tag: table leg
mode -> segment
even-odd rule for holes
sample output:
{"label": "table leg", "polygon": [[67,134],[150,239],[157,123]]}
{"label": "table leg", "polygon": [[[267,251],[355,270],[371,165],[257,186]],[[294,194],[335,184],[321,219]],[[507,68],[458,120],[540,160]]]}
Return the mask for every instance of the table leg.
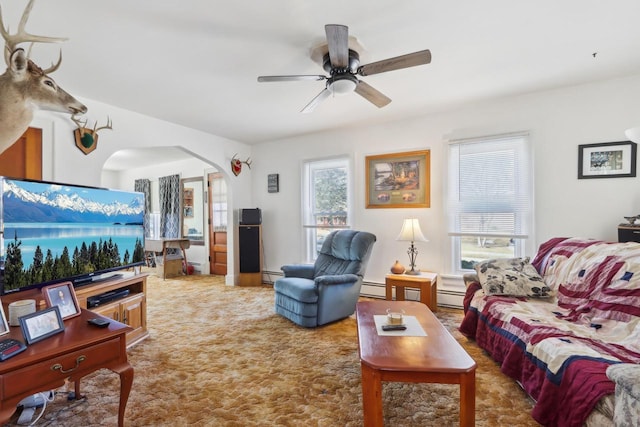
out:
{"label": "table leg", "polygon": [[128,399],[132,386],[133,381],[134,373],[133,367],[128,363],[120,367],[111,369],[118,373],[120,377],[120,395],[118,417],[118,426],[123,427],[124,423],[124,418],[126,406]]}
{"label": "table leg", "polygon": [[183,272],[184,275],[188,275],[188,264],[187,260],[186,251],[184,247],[182,242],[179,243],[183,256],[183,261],[184,265]]}
{"label": "table leg", "polygon": [[167,255],[167,251],[166,242],[163,242],[163,280],[167,279],[166,278],[166,269]]}
{"label": "table leg", "polygon": [[470,427],[475,426],[475,369],[472,371],[461,375],[460,382],[460,427]]}
{"label": "table leg", "polygon": [[74,388],[75,398],[76,400],[81,399],[80,384],[80,380],[79,378],[74,381]]}
{"label": "table leg", "polygon": [[364,427],[383,427],[382,389],[382,385],[380,372],[361,362],[362,380],[363,411]]}
{"label": "table leg", "polygon": [[420,301],[421,303],[426,305],[432,311],[431,295],[430,282],[426,282],[428,283],[422,283],[419,285],[420,293]]}
{"label": "table leg", "polygon": [[4,425],[8,423],[11,417],[16,410],[16,405],[18,402],[17,400],[13,405],[7,404],[6,402],[1,406],[3,406],[0,410],[0,425],[4,426]]}
{"label": "table leg", "polygon": [[393,285],[387,283],[386,286],[385,295],[385,299],[388,301],[392,301],[393,299]]}
{"label": "table leg", "polygon": [[433,281],[435,282],[431,282],[430,286],[431,298],[432,308],[432,312],[437,312],[438,307],[437,304],[437,281]]}
{"label": "table leg", "polygon": [[396,285],[396,301],[405,301],[405,287]]}

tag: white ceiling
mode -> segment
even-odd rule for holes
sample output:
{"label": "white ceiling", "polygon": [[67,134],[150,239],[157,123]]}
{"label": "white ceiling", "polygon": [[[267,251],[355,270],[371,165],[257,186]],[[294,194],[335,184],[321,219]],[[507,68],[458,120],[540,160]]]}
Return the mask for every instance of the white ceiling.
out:
{"label": "white ceiling", "polygon": [[[336,128],[363,125],[452,109],[473,102],[640,73],[640,0],[540,0],[536,1],[510,0],[326,0],[322,2],[306,0],[161,0],[37,0],[26,28],[34,34],[69,37],[62,45],[63,63],[52,77],[70,93],[250,144]],[[311,114],[298,113],[325,86],[323,81],[257,83],[257,75],[304,74],[327,74],[310,58],[310,50],[324,41],[324,24],[347,24],[351,35],[356,37],[365,50],[360,52],[362,64],[429,48],[432,54],[432,64],[361,78],[394,101],[380,110],[355,93],[327,100]],[[27,0],[0,0],[5,23],[14,31]],[[36,45],[31,57],[43,67],[56,60],[59,47]]]}

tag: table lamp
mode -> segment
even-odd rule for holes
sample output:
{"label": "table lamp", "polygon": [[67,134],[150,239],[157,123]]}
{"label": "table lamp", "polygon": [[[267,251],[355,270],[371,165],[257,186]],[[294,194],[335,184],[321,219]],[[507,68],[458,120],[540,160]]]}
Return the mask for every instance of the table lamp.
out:
{"label": "table lamp", "polygon": [[419,271],[415,269],[415,262],[418,252],[414,244],[417,241],[428,242],[428,239],[425,238],[420,228],[419,222],[417,218],[410,218],[404,220],[401,231],[396,240],[403,241],[410,241],[411,244],[407,253],[409,255],[410,263],[410,270],[404,273],[408,275],[420,275]]}

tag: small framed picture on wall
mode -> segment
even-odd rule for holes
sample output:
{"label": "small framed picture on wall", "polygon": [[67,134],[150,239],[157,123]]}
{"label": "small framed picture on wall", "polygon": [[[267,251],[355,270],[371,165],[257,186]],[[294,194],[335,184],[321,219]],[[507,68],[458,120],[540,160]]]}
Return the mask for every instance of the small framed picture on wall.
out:
{"label": "small framed picture on wall", "polygon": [[578,162],[578,179],[601,178],[636,177],[636,169],[637,144],[629,141],[616,142],[589,144],[579,145]]}
{"label": "small framed picture on wall", "polygon": [[276,174],[269,174],[268,177],[268,192],[271,193],[275,193],[279,192],[279,174],[275,173]]}

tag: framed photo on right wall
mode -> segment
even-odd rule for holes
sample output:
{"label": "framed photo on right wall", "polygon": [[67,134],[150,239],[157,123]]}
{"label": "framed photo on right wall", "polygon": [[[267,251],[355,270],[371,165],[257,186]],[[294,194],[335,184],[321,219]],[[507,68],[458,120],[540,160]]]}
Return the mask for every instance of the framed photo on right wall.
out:
{"label": "framed photo on right wall", "polygon": [[578,162],[578,179],[599,178],[636,177],[636,166],[637,144],[630,141],[602,143],[579,145]]}
{"label": "framed photo on right wall", "polygon": [[366,208],[430,208],[430,150],[415,151],[367,156],[365,160],[366,176]]}

